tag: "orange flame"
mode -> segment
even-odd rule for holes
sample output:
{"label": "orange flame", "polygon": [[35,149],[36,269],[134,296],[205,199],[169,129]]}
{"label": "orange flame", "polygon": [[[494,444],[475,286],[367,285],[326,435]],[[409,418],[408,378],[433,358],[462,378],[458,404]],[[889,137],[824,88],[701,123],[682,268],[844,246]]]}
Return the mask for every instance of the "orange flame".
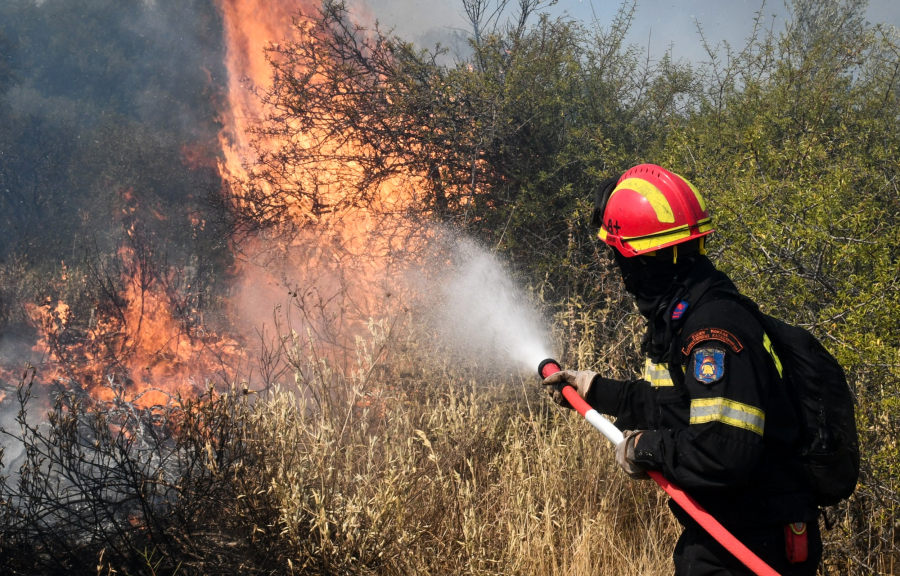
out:
{"label": "orange flame", "polygon": [[226,337],[200,332],[184,320],[176,319],[191,316],[192,310],[175,311],[175,304],[158,279],[148,275],[132,249],[122,248],[119,255],[123,263],[123,291],[117,295],[117,306],[95,306],[87,326],[75,326],[69,305],[64,302],[49,300],[40,306],[30,305],[26,308],[40,331],[40,337],[32,351],[49,360],[40,366],[40,382],[61,381],[86,389],[96,400],[113,400],[113,391],[105,385],[110,377],[118,379],[120,384],[126,384],[128,395],[139,406],[165,404],[169,395],[180,393],[189,395],[204,387],[205,381],[196,382],[191,378],[210,378],[229,380],[234,374],[229,361],[238,356],[238,343]]}
{"label": "orange flame", "polygon": [[[313,224],[310,232],[271,244],[258,238],[244,246],[249,253],[273,249],[281,255],[282,271],[276,271],[238,265],[241,289],[257,294],[272,290],[264,287],[280,283],[272,278],[286,269],[304,285],[293,293],[297,305],[297,293],[327,293],[340,298],[321,297],[332,302],[354,302],[357,329],[382,305],[386,295],[397,289],[387,288],[391,256],[409,247],[403,234],[382,234],[385,229],[396,231],[403,226],[402,214],[411,201],[415,182],[399,177],[383,184],[369,205],[322,212],[298,194],[289,209],[288,219],[299,224]],[[253,132],[254,122],[265,122],[266,111],[255,89],[268,89],[272,84],[272,69],[265,53],[278,57],[271,50],[286,42],[297,41],[309,32],[300,14],[312,14],[318,7],[318,2],[307,0],[291,2],[267,2],[263,0],[217,0],[223,16],[227,48],[228,92],[229,109],[222,112],[223,129],[220,138],[224,158],[220,164],[220,174],[239,192],[241,184],[252,178],[254,144],[268,150],[276,150],[283,146],[307,146],[319,140],[316,133],[294,134],[291,141],[261,141]],[[262,182],[263,186],[316,189],[328,204],[334,204],[347,193],[347,186],[363,180],[363,167],[338,160],[321,160],[312,173],[298,169],[279,182]],[[356,7],[354,18],[373,21],[364,5]],[[332,158],[353,157],[353,150],[330,150]],[[353,328],[345,324],[346,338],[353,342]],[[268,301],[269,309],[277,302]]]}
{"label": "orange flame", "polygon": [[[227,45],[226,62],[229,75],[228,88],[228,109],[222,112],[223,129],[220,138],[224,159],[219,166],[224,179],[233,182],[246,181],[254,161],[253,124],[265,124],[266,111],[256,90],[270,88],[272,84],[272,67],[266,55],[277,58],[276,48],[282,43],[296,41],[310,34],[302,15],[314,13],[318,4],[311,0],[272,3],[261,0],[218,0],[224,19]],[[298,222],[315,222],[324,224],[327,229],[341,228],[339,242],[367,239],[377,224],[383,223],[384,214],[399,214],[412,201],[415,182],[398,177],[381,186],[369,206],[339,209],[337,214],[331,208],[324,213],[298,199],[290,215]],[[318,190],[328,205],[346,195],[348,187],[364,179],[363,167],[349,161],[321,160],[313,175],[298,169],[273,185],[288,189],[302,188]],[[308,147],[321,139],[314,131],[294,134],[291,141],[260,141],[258,135],[255,144],[271,151],[283,147]],[[352,158],[354,150],[332,149],[324,152],[333,158]],[[371,22],[372,18],[365,6],[358,6],[352,16]],[[347,210],[353,210],[352,218],[345,218]]]}
{"label": "orange flame", "polygon": [[[74,321],[68,303],[60,299],[29,306],[27,311],[41,334],[32,351],[50,360],[40,367],[40,381],[62,380],[81,387],[99,400],[111,400],[114,392],[104,385],[111,376],[126,384],[130,396],[138,396],[137,404],[143,406],[166,403],[167,394],[192,392],[205,386],[205,377],[229,382],[237,376],[234,366],[241,357],[236,340],[204,331],[203,322],[187,320],[196,315],[164,281],[175,272],[150,273],[132,249],[123,248],[118,254],[122,264],[121,293],[115,295],[115,306],[96,306],[87,325]],[[306,314],[308,306],[320,306],[321,318],[330,318],[347,311],[328,309],[353,303],[356,308],[350,319],[338,326],[344,351],[353,348],[354,337],[376,313],[376,301],[388,299],[397,290],[390,287],[390,255],[405,248],[402,236],[378,235],[390,218],[395,229],[412,197],[415,182],[399,179],[383,184],[370,207],[354,207],[352,215],[321,214],[298,200],[288,216],[299,222],[316,222],[315,229],[276,247],[283,253],[281,270],[237,263],[236,300],[252,298],[248,319],[259,323],[261,314],[269,314],[289,284],[291,301]],[[317,1],[275,2],[264,0],[217,0],[223,16],[228,74],[227,103],[219,113],[223,129],[218,137],[222,153],[217,165],[223,181],[237,185],[248,180],[253,164],[252,125],[266,116],[255,89],[270,87],[273,78],[265,50],[304,33],[303,22],[297,21],[300,11],[310,13],[318,7]],[[337,198],[361,167],[334,161],[319,167],[327,180],[315,183]],[[134,189],[119,190],[122,205],[118,210],[130,237],[134,235],[139,202]],[[183,162],[194,168],[206,167],[213,155],[199,143],[182,147]],[[186,215],[194,228],[206,225],[197,212]],[[282,185],[303,182],[304,174],[292,174]],[[262,240],[244,245],[245,252],[257,249]],[[274,149],[287,142],[265,142]],[[334,157],[353,156],[336,149]],[[296,278],[283,278],[288,268]],[[237,317],[235,302],[229,311]],[[302,320],[308,325],[314,321],[308,317]]]}
{"label": "orange flame", "polygon": [[225,159],[219,166],[225,178],[245,177],[244,165],[250,150],[249,123],[262,116],[263,111],[253,91],[256,86],[267,87],[271,82],[271,70],[265,55],[266,48],[293,34],[292,27],[293,18],[301,10],[307,11],[315,8],[315,2],[308,0],[297,2],[272,2],[264,0],[217,0],[223,17],[226,47],[226,66],[229,76],[227,93],[228,109],[222,111],[224,128],[219,137]]}

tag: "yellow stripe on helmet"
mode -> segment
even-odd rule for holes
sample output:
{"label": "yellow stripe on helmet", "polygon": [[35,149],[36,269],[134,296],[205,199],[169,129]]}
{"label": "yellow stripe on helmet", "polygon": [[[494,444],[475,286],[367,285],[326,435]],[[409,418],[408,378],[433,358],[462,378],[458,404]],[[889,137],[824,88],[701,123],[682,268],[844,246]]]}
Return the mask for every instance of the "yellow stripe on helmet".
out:
{"label": "yellow stripe on helmet", "polygon": [[693,192],[699,204],[702,211],[705,212],[707,211],[707,207],[705,202],[703,198],[696,187],[687,179],[682,176],[681,177],[684,181],[690,188]]}
{"label": "yellow stripe on helmet", "polygon": [[[627,243],[632,248],[637,251],[641,251],[653,248],[657,248],[684,238],[689,238],[692,234],[689,225],[685,225],[660,233],[637,237],[623,237],[621,240],[623,244]],[[712,220],[708,218],[700,222],[696,232],[701,234],[713,230]],[[601,228],[601,239],[605,240],[607,235]]]}
{"label": "yellow stripe on helmet", "polygon": [[665,233],[633,238],[623,238],[622,242],[627,244],[637,251],[640,251],[657,247],[688,237],[692,234],[688,226],[683,226]]}
{"label": "yellow stripe on helmet", "polygon": [[675,217],[672,209],[668,201],[661,191],[655,186],[645,180],[637,178],[628,178],[618,184],[610,196],[610,200],[619,190],[626,189],[633,190],[646,198],[654,210],[659,221],[665,223],[675,223]]}

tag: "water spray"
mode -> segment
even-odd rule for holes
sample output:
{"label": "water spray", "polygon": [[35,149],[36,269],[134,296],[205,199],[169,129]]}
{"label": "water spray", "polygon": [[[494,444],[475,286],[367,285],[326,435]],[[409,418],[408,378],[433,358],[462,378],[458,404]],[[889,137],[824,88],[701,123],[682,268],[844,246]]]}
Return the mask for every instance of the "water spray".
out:
{"label": "water spray", "polygon": [[[780,576],[773,569],[738,540],[695,500],[682,489],[669,481],[659,471],[649,470],[648,474],[668,495],[717,541],[758,576]],[[565,383],[557,385],[557,388],[574,409],[599,431],[615,446],[624,440],[623,435],[619,429],[585,402],[571,385]],[[538,375],[543,379],[562,370],[560,364],[555,360],[547,358],[539,363]]]}

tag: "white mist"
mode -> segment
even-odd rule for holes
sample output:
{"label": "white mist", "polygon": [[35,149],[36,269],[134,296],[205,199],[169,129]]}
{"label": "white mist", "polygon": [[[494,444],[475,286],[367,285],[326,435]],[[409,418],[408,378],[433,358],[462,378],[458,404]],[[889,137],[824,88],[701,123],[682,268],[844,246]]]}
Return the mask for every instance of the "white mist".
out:
{"label": "white mist", "polygon": [[518,287],[507,268],[495,254],[467,239],[456,239],[451,249],[451,260],[447,271],[437,275],[437,285],[430,291],[435,298],[432,302],[429,316],[442,345],[482,366],[536,370],[540,361],[549,356],[549,347],[543,320],[523,290]]}

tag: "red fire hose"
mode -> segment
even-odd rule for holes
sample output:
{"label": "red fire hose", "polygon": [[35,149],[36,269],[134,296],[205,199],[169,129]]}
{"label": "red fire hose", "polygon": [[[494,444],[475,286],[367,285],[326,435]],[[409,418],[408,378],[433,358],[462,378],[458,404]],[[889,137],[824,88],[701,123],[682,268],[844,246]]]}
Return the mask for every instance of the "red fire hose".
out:
{"label": "red fire hose", "polygon": [[[758,576],[780,576],[775,571],[738,540],[713,517],[695,500],[682,489],[669,481],[659,471],[647,471],[651,478],[680,506],[718,542]],[[573,408],[615,445],[623,440],[622,433],[611,423],[587,404],[570,385],[563,385],[561,392]],[[541,362],[538,369],[540,376],[545,378],[561,370],[560,365],[554,360],[549,359]]]}

